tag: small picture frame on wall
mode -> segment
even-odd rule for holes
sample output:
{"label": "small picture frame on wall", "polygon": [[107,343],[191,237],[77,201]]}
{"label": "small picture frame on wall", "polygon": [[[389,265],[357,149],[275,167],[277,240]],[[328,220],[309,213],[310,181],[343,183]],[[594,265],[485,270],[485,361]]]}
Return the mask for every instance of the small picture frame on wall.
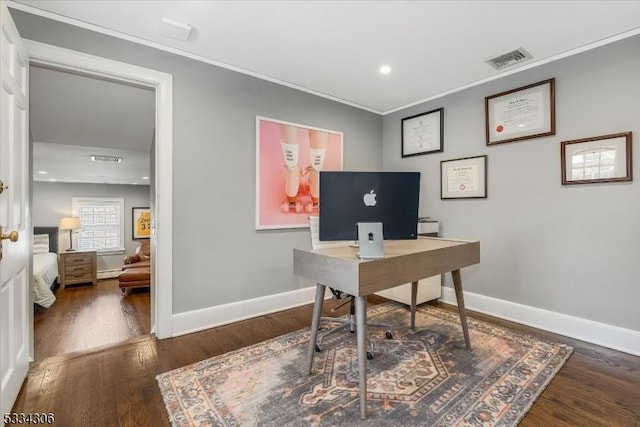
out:
{"label": "small picture frame on wall", "polygon": [[150,238],[151,222],[151,215],[149,207],[132,207],[132,239],[135,240],[142,239],[146,239]]}
{"label": "small picture frame on wall", "polygon": [[487,198],[487,155],[463,158],[441,161],[441,199],[456,199]]}
{"label": "small picture frame on wall", "polygon": [[632,132],[625,132],[561,142],[561,159],[562,185],[598,183],[632,181]]}
{"label": "small picture frame on wall", "polygon": [[544,136],[555,135],[555,78],[546,80],[486,97],[485,102],[486,144],[491,145],[536,138]]}
{"label": "small picture frame on wall", "polygon": [[412,116],[402,119],[401,134],[401,158],[412,156],[439,152],[443,152],[444,107],[431,111]]}

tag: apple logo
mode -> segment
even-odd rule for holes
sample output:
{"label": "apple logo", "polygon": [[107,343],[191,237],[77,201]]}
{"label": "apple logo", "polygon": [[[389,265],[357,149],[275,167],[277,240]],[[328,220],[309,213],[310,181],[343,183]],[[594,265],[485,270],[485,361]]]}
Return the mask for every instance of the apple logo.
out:
{"label": "apple logo", "polygon": [[365,194],[363,198],[364,204],[367,206],[372,207],[370,206],[375,206],[377,202],[376,199],[376,194],[373,189],[370,192]]}

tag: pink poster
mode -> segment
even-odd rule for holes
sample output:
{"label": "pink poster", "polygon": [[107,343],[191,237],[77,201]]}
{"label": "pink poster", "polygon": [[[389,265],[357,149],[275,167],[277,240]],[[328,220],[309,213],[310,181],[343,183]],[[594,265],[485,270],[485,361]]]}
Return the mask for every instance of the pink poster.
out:
{"label": "pink poster", "polygon": [[330,171],[342,171],[342,153],[343,133],[322,129],[261,117],[256,118],[256,162],[257,166],[256,179],[256,229],[304,228],[308,226],[308,216],[318,215],[319,203],[319,172],[323,170]]}

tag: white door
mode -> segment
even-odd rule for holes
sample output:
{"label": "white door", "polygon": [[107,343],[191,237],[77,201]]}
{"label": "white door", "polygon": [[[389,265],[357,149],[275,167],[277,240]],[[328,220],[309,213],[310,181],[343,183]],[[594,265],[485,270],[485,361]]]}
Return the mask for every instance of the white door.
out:
{"label": "white door", "polygon": [[[29,353],[31,338],[29,310],[30,306],[30,241],[32,234],[30,227],[29,182],[28,93],[28,56],[4,1],[0,1],[1,104],[0,109],[0,180],[3,184],[0,196],[0,225],[2,229],[0,274],[0,415],[10,411],[28,371],[30,357]],[[15,237],[17,231],[17,241],[12,242]]]}

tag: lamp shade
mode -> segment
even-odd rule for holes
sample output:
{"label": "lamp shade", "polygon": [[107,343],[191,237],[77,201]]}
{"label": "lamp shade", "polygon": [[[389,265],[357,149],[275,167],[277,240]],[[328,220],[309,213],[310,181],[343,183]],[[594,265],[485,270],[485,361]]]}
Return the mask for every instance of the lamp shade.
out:
{"label": "lamp shade", "polygon": [[60,221],[59,225],[59,229],[64,230],[73,230],[80,229],[81,227],[80,219],[77,217],[67,217],[65,218],[61,218]]}

